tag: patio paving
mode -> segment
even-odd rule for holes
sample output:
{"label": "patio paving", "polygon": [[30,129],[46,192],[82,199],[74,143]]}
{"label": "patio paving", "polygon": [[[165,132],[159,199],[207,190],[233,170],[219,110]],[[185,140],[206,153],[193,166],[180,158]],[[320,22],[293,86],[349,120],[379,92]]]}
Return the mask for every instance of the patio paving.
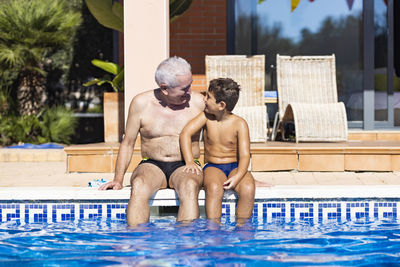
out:
{"label": "patio paving", "polygon": [[[0,187],[44,187],[55,186],[88,187],[88,182],[97,179],[113,180],[113,173],[66,173],[66,163],[61,161],[55,162],[48,162],[0,162]],[[268,183],[277,186],[286,185],[291,186],[295,185],[299,186],[322,185],[364,185],[368,186],[375,185],[400,185],[400,172],[313,172],[280,171],[276,172],[252,172],[257,181]],[[124,181],[124,186],[128,186],[131,173],[126,173]]]}

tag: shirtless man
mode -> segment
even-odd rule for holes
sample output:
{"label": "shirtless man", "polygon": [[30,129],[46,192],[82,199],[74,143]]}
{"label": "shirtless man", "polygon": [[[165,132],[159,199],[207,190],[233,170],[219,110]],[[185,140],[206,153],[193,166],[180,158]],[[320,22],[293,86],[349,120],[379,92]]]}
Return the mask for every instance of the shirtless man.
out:
{"label": "shirtless man", "polygon": [[[127,209],[127,223],[132,226],[148,221],[150,214],[148,200],[158,190],[164,188],[172,188],[176,190],[180,200],[180,205],[176,221],[189,221],[199,217],[198,195],[202,182],[202,174],[183,172],[185,164],[182,157],[179,142],[179,135],[186,123],[204,110],[203,96],[198,93],[191,92],[192,75],[190,66],[184,59],[177,57],[172,57],[161,62],[156,71],[155,78],[159,88],[141,93],[134,97],[130,105],[125,134],[120,146],[117,159],[114,180],[101,186],[99,190],[114,189],[121,189],[124,176],[130,162],[138,133],[140,133],[141,141],[141,152],[143,159],[134,171],[131,177],[131,194]],[[199,157],[200,152],[199,145],[199,132],[192,137],[192,152],[195,158]]]}
{"label": "shirtless man", "polygon": [[[183,156],[186,163],[185,171],[189,173],[199,173],[204,172],[204,185],[206,196],[206,217],[219,223],[221,215],[222,201],[224,190],[232,189],[238,194],[239,198],[236,211],[236,220],[238,224],[244,223],[247,219],[251,217],[253,209],[255,192],[255,184],[253,176],[248,170],[250,159],[250,144],[249,131],[247,123],[244,119],[236,115],[231,112],[237,103],[239,96],[239,85],[231,79],[227,78],[221,78],[210,81],[209,88],[205,97],[205,110],[188,123],[182,131],[180,138],[180,142]],[[204,129],[204,140],[205,160],[207,163],[203,169],[194,163],[191,146],[192,144],[192,139],[200,129]]]}

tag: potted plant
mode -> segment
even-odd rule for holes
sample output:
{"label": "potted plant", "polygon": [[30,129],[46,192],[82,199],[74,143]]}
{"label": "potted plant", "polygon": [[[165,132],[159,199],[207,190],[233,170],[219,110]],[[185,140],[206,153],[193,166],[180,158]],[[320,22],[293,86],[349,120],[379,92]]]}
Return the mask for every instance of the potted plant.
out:
{"label": "potted plant", "polygon": [[124,72],[123,68],[116,64],[112,62],[107,62],[96,59],[92,60],[92,64],[115,76],[111,79],[108,74],[102,78],[96,78],[84,84],[84,86],[90,86],[95,84],[100,86],[106,83],[110,84],[115,92],[104,92],[103,95],[104,128],[104,142],[121,142],[124,129],[124,89],[123,85],[124,79]]}

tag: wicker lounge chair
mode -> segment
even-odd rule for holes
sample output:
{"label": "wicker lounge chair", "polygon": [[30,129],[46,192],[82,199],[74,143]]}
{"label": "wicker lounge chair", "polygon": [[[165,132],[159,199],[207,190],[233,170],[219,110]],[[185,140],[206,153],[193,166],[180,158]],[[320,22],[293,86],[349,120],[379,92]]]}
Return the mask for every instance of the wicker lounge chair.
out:
{"label": "wicker lounge chair", "polygon": [[293,57],[287,56],[281,56],[277,54],[277,79],[279,111],[279,123],[276,127],[276,118],[272,134],[273,141],[279,128],[284,139],[284,122],[294,122],[296,143],[300,141],[318,141],[327,142],[347,141],[348,133],[346,113],[344,103],[338,102],[336,82],[335,56],[297,56]]}
{"label": "wicker lounge chair", "polygon": [[232,112],[244,118],[249,125],[250,137],[250,142],[265,142],[267,139],[267,111],[264,102],[265,68],[265,55],[258,55],[249,57],[242,55],[225,55],[223,56],[206,56],[205,60],[206,70],[206,76],[207,84],[209,84],[210,80],[217,78],[231,78],[237,82],[241,87],[241,93],[237,105]]}

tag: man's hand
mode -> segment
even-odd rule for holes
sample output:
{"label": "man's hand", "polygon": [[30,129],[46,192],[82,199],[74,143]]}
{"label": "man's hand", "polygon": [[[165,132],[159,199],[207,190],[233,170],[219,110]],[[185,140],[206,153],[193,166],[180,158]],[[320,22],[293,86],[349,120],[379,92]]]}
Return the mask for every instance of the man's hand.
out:
{"label": "man's hand", "polygon": [[118,190],[122,189],[122,184],[119,182],[111,181],[109,182],[108,182],[102,185],[97,189],[100,190],[107,190],[109,189]]}
{"label": "man's hand", "polygon": [[202,173],[202,167],[197,164],[193,162],[194,163],[190,163],[186,164],[183,170],[185,172],[196,173],[198,175]]}
{"label": "man's hand", "polygon": [[239,179],[242,177],[239,177],[235,175],[231,177],[226,181],[224,182],[223,187],[226,190],[234,189],[239,182]]}

